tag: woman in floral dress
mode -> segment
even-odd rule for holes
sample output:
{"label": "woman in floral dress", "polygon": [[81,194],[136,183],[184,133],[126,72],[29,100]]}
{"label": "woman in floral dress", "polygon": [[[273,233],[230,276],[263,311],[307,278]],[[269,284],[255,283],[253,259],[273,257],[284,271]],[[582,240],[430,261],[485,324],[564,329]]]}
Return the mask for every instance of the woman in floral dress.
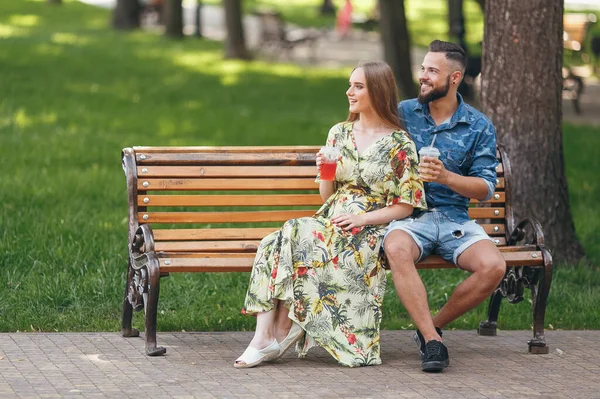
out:
{"label": "woman in floral dress", "polygon": [[[380,326],[386,282],[385,257],[381,247],[388,222],[411,215],[414,208],[426,209],[422,182],[418,177],[416,148],[408,134],[402,130],[398,122],[396,85],[390,67],[382,62],[368,62],[360,65],[352,72],[346,94],[349,101],[349,120],[331,127],[326,145],[337,147],[341,154],[337,164],[335,181],[324,181],[317,175],[320,193],[324,203],[314,216],[289,220],[277,231],[262,240],[255,259],[245,303],[244,312],[258,316],[255,334],[244,354],[233,363],[236,368],[249,367],[278,358],[296,342],[301,357],[314,345],[322,346],[340,363],[349,367],[380,364]],[[322,164],[322,156],[317,153],[317,168]]]}

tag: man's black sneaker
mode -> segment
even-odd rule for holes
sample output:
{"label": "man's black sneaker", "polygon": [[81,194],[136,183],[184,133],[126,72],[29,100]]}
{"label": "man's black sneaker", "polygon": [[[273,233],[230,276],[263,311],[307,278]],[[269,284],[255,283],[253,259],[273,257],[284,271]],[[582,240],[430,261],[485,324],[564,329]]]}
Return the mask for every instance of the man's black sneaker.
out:
{"label": "man's black sneaker", "polygon": [[440,372],[445,368],[449,366],[449,360],[448,351],[446,347],[442,342],[435,340],[431,340],[426,343],[426,356],[422,363],[422,370],[426,372]]}
{"label": "man's black sneaker", "polygon": [[[413,338],[414,340],[417,344],[419,348],[419,352],[421,357],[421,361],[425,359],[425,354],[426,348],[425,341],[423,336],[419,330],[417,330],[414,335]],[[441,338],[443,334],[441,329],[437,327],[435,327],[436,330],[440,337]]]}

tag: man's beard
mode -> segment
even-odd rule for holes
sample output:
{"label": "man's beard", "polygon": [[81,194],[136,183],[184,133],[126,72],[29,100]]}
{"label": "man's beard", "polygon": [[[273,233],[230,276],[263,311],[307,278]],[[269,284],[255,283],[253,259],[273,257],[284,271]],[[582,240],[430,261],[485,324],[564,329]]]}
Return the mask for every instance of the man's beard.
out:
{"label": "man's beard", "polygon": [[448,94],[450,86],[450,76],[448,76],[446,80],[445,86],[438,88],[432,88],[428,93],[424,94],[419,93],[417,99],[420,104],[426,104],[428,103],[444,97]]}

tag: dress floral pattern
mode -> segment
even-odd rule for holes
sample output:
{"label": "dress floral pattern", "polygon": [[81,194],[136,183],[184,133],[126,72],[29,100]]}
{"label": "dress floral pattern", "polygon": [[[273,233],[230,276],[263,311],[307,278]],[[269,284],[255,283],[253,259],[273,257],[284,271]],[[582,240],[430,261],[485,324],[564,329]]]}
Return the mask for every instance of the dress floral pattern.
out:
{"label": "dress floral pattern", "polygon": [[304,356],[311,347],[318,345],[324,348],[340,363],[351,367],[380,364],[380,324],[386,284],[385,259],[382,244],[387,225],[370,225],[346,231],[332,224],[330,218],[343,213],[361,214],[399,203],[406,203],[417,208],[426,208],[423,184],[418,177],[416,147],[406,132],[398,131],[379,139],[359,155],[355,143],[351,121],[335,125],[329,132],[327,144],[338,148],[342,155],[337,167],[334,185],[335,190],[314,216],[289,220],[278,230],[262,240],[255,259],[243,312],[250,314],[268,311],[274,308],[273,299],[283,300],[290,311],[288,317],[302,326],[307,333],[297,346],[300,356]]}

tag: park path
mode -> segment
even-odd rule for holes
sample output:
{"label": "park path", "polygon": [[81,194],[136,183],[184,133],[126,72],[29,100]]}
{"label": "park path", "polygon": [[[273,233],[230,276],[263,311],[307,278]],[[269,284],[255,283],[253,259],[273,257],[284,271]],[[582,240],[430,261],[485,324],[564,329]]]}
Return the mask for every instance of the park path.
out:
{"label": "park path", "polygon": [[450,350],[451,366],[439,375],[420,372],[420,362],[411,331],[382,331],[382,365],[352,369],[338,365],[323,349],[317,348],[304,359],[299,359],[292,353],[286,353],[281,360],[251,369],[236,369],[231,365],[250,340],[251,332],[158,333],[158,342],[167,347],[167,355],[159,357],[145,357],[143,338],[124,338],[117,332],[90,333],[0,333],[0,398],[181,398],[419,398],[600,398],[600,331],[549,331],[546,336],[551,352],[546,355],[528,355],[526,341],[532,336],[530,331],[500,331],[496,337],[479,336],[473,331],[446,331],[444,339]]}

